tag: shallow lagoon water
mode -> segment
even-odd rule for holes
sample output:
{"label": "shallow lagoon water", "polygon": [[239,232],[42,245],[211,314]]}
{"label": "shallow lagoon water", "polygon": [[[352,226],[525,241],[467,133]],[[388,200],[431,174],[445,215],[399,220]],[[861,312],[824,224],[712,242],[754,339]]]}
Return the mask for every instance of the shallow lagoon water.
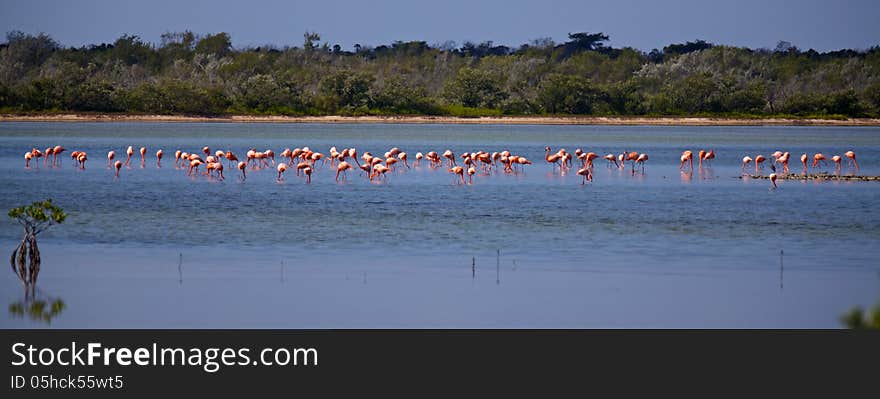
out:
{"label": "shallow lagoon water", "polygon": [[[780,181],[780,189],[770,192],[767,180],[739,179],[741,157],[782,151],[833,154],[855,149],[863,175],[880,175],[880,128],[812,127],[700,127],[159,123],[1,123],[0,128],[0,204],[5,209],[50,196],[70,214],[68,221],[40,236],[43,259],[38,298],[64,300],[65,308],[48,322],[8,313],[0,318],[1,327],[312,327],[838,327],[838,315],[854,305],[870,306],[880,299],[880,217],[877,212],[880,183]],[[394,145],[409,153],[436,151],[510,150],[536,162],[519,175],[475,176],[474,185],[461,186],[444,170],[422,166],[396,172],[381,183],[371,183],[353,170],[345,183],[335,183],[330,166],[317,170],[308,186],[290,170],[281,184],[271,169],[250,172],[244,183],[227,166],[225,182],[189,177],[174,167],[173,150],[199,152],[204,145],[243,154],[251,147],[276,150],[306,146],[325,153],[333,145],[381,154]],[[593,184],[583,185],[573,171],[562,177],[543,162],[544,146],[599,152],[639,151],[651,155],[644,174],[605,168],[605,161],[597,158]],[[66,152],[61,167],[24,169],[22,153],[34,146],[42,149],[55,144],[90,153],[86,171],[76,170]],[[714,148],[718,156],[711,167],[689,175],[678,172],[678,156],[683,149]],[[127,145],[148,147],[148,159],[142,169],[137,154],[118,180],[106,166],[106,152],[111,149],[122,155]],[[0,280],[4,300],[11,305],[24,299],[18,279],[9,271]],[[0,247],[12,250],[21,235],[17,223],[0,225]],[[154,154],[161,147],[167,155],[157,169]]]}

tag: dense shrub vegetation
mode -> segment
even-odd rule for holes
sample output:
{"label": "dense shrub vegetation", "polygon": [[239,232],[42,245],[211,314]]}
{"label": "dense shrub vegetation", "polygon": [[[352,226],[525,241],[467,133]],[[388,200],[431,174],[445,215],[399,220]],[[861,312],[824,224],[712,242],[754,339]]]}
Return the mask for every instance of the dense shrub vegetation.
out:
{"label": "dense shrub vegetation", "polygon": [[606,47],[608,36],[601,33],[573,33],[564,44],[541,38],[516,48],[484,43],[429,45],[424,42],[398,42],[373,48],[356,45],[353,52],[321,42],[319,34],[306,32],[302,47],[233,49],[229,34],[166,33],[157,46],[127,34],[110,43],[75,48],[62,46],[49,36],[10,32],[0,47],[0,112],[110,112],[205,115],[246,114],[273,115],[442,115],[465,116],[504,115],[711,115],[744,117],[786,115],[809,117],[860,117],[880,115],[880,48],[826,52],[802,51],[782,41],[775,50],[738,48],[698,41],[672,45],[646,53],[630,48]]}

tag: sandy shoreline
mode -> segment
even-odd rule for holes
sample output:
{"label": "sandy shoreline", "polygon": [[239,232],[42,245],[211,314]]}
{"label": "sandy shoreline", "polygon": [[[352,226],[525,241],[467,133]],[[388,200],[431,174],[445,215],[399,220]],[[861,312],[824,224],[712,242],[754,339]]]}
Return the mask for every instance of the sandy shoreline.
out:
{"label": "sandy shoreline", "polygon": [[669,126],[752,126],[775,125],[810,126],[880,126],[880,119],[866,118],[841,120],[827,119],[786,119],[780,118],[750,119],[692,117],[491,117],[467,118],[440,116],[363,116],[356,117],[340,116],[307,116],[299,117],[277,116],[243,116],[207,117],[148,115],[75,114],[37,115],[17,115],[5,114],[0,116],[0,122],[194,122],[276,123],[387,123],[410,124],[505,124],[516,125],[520,124],[549,125],[646,125]]}

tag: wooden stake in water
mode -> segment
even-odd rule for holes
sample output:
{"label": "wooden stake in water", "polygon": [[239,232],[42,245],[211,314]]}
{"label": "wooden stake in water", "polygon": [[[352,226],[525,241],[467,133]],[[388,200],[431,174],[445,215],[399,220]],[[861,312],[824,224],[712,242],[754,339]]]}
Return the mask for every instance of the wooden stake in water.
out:
{"label": "wooden stake in water", "polygon": [[472,257],[472,279],[476,278],[475,277],[475,257]]}
{"label": "wooden stake in water", "polygon": [[783,289],[783,279],[784,267],[783,262],[784,250],[781,249],[780,252],[780,291],[784,290]]}
{"label": "wooden stake in water", "polygon": [[178,266],[179,276],[179,284],[182,285],[182,280],[183,282],[182,275],[182,253],[179,253],[179,262]]}
{"label": "wooden stake in water", "polygon": [[500,285],[500,249],[497,249],[496,264],[496,285]]}

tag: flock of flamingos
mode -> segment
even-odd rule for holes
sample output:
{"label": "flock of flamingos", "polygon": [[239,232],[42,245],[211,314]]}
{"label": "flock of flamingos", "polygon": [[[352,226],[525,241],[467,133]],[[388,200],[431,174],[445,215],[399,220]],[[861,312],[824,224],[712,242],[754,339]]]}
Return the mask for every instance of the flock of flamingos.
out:
{"label": "flock of flamingos", "polygon": [[[307,147],[283,150],[278,155],[284,160],[276,163],[274,150],[258,151],[250,148],[242,161],[231,151],[216,150],[213,154],[207,145],[200,150],[204,155],[177,150],[174,154],[176,168],[186,170],[187,176],[196,176],[200,173],[199,169],[203,164],[206,170],[201,173],[212,178],[225,179],[222,159],[226,159],[230,166],[238,169],[242,180],[246,179],[248,169],[255,170],[272,167],[277,171],[277,180],[282,181],[288,169],[294,168],[297,176],[303,176],[309,184],[314,170],[328,162],[336,171],[336,181],[347,179],[347,172],[357,166],[370,181],[387,178],[387,174],[402,166],[410,169],[408,154],[395,147],[384,153],[382,157],[365,152],[359,157],[356,148],[346,148],[339,151],[335,146],[330,148],[327,155],[313,151]],[[424,159],[433,168],[443,167],[445,157],[449,173],[459,176],[454,180],[463,184],[472,184],[474,175],[479,171],[487,175],[495,168],[501,168],[504,173],[517,173],[532,162],[523,156],[513,155],[510,151],[492,152],[481,151],[460,153],[461,165],[456,161],[456,155],[449,149],[440,154],[434,151],[415,153],[415,165],[419,165]],[[545,160],[555,170],[564,171],[571,170],[574,157],[580,161],[576,174],[583,177],[581,184],[593,181],[593,161],[601,156],[593,152],[584,152],[580,148],[571,153],[562,148],[553,154],[550,147],[546,147]],[[607,167],[625,168],[628,161],[631,165],[631,174],[635,174],[639,166],[644,174],[648,154],[625,151],[617,155],[610,153],[601,157],[607,161]],[[67,150],[63,146],[47,147],[44,152],[34,148],[24,154],[26,169],[43,157],[45,164],[55,166],[59,164],[58,156]],[[789,175],[790,152],[775,151],[771,156],[771,168],[773,172],[768,177],[774,190],[777,186],[777,165],[782,168],[782,174]],[[119,178],[122,167],[130,165],[135,148],[128,145],[125,162],[116,159],[116,151],[107,152],[107,167],[115,168],[115,176]],[[843,156],[835,155],[830,158],[836,165],[836,174],[840,174],[843,157],[849,161],[849,166],[858,171],[855,151],[846,151]],[[742,172],[746,175],[746,168],[754,163],[756,177],[760,175],[760,170],[768,157],[757,155],[753,158],[746,155],[742,160]],[[694,152],[687,150],[680,156],[680,170],[694,169]],[[71,151],[70,155],[77,167],[84,169],[88,157],[85,151]],[[699,150],[697,157],[701,170],[705,162],[708,166],[715,157],[715,151]],[[827,157],[819,152],[812,156],[812,167],[817,168],[827,162]],[[805,153],[799,157],[803,167],[803,176],[807,174],[809,156]],[[164,151],[160,149],[155,153],[157,166],[161,167]],[[141,167],[145,164],[147,149],[140,146]]]}

